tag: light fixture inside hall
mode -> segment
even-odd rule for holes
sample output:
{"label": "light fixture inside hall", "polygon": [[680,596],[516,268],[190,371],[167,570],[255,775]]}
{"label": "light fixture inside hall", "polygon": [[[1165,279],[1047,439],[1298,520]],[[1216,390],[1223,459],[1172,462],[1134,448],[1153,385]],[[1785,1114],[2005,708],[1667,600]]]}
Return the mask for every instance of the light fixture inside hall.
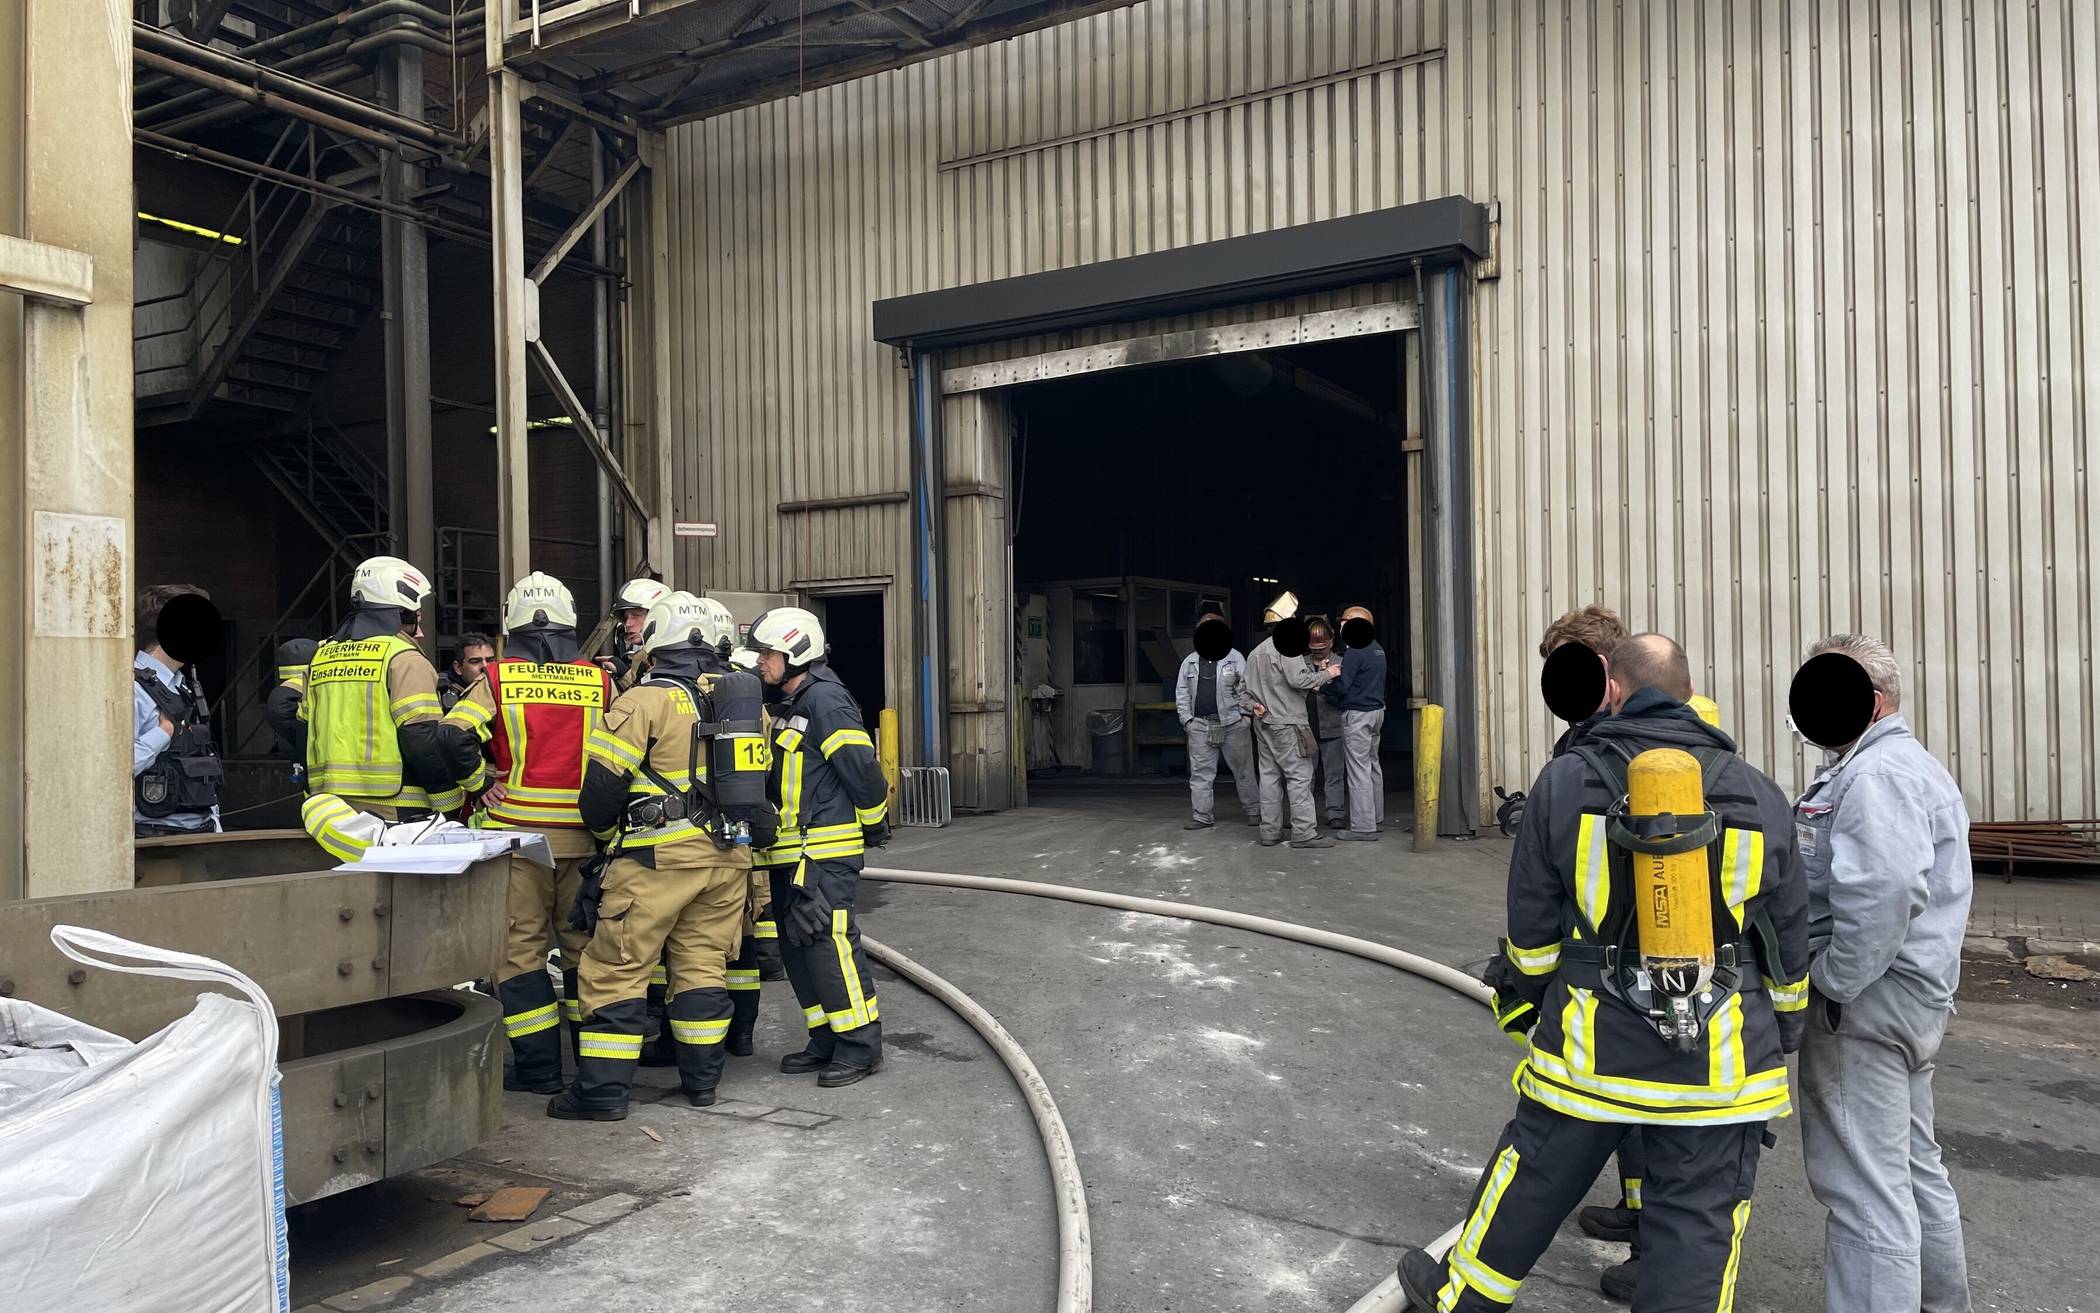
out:
{"label": "light fixture inside hall", "polygon": [[[559,427],[564,428],[573,427],[573,419],[568,416],[554,416],[543,419],[536,419],[528,420],[526,426],[528,430],[532,430]],[[489,434],[494,435],[498,433],[498,427],[490,426],[488,430]]]}

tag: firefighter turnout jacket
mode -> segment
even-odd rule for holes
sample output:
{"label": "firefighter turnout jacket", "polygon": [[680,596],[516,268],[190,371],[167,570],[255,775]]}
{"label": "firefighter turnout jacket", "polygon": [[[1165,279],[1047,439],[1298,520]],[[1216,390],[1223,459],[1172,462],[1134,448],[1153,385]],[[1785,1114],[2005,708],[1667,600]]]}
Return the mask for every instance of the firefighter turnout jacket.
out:
{"label": "firefighter turnout jacket", "polygon": [[438,733],[441,710],[434,667],[418,647],[396,632],[369,637],[332,640],[321,644],[308,667],[306,694],[297,713],[307,725],[307,781],[310,792],[335,794],[358,807],[372,807],[391,817],[401,811],[454,810],[464,801],[445,762]]}
{"label": "firefighter turnout jacket", "polygon": [[779,803],[777,842],[757,858],[763,866],[793,866],[806,857],[810,862],[862,859],[866,850],[866,831],[888,824],[888,785],[871,739],[852,695],[826,665],[813,666],[797,690],[770,708],[771,753],[769,795]]}
{"label": "firefighter turnout jacket", "polygon": [[518,657],[495,661],[460,697],[444,720],[445,726],[487,745],[488,762],[476,761],[472,773],[460,783],[469,792],[479,792],[489,785],[489,764],[504,786],[500,800],[485,807],[483,825],[538,830],[581,830],[583,823],[578,801],[586,766],[586,745],[613,700],[611,677],[594,662],[540,663]]}
{"label": "firefighter turnout jacket", "polygon": [[[654,869],[680,869],[717,864],[722,860],[714,840],[703,827],[706,817],[687,813],[686,797],[707,780],[707,753],[695,749],[694,730],[700,716],[694,690],[705,692],[710,677],[700,673],[691,684],[663,675],[651,675],[617,697],[585,742],[585,772],[579,802],[582,823],[601,839],[616,840],[618,855]],[[660,800],[662,812],[656,823],[635,829],[629,812],[636,805]],[[748,848],[737,855],[748,862]]]}
{"label": "firefighter turnout jacket", "polygon": [[1628,759],[1649,748],[1676,748],[1706,756],[1716,764],[1706,777],[1706,806],[1719,820],[1720,837],[1709,849],[1716,958],[1740,962],[1740,989],[1714,1012],[1690,1053],[1675,1051],[1639,1010],[1600,984],[1598,960],[1611,942],[1637,956],[1628,925],[1634,886],[1631,854],[1608,841],[1607,814],[1619,800],[1617,783],[1604,779],[1582,751],[1558,756],[1542,771],[1528,799],[1513,852],[1508,885],[1508,964],[1496,1004],[1505,1030],[1530,1040],[1513,1082],[1521,1093],[1561,1113],[1589,1121],[1694,1125],[1762,1121],[1789,1113],[1789,1087],[1783,1055],[1796,1049],[1806,1017],[1808,960],[1806,883],[1794,855],[1790,810],[1778,786],[1735,754],[1734,742],[1683,705],[1643,689],[1616,715],[1586,725],[1583,743]]}

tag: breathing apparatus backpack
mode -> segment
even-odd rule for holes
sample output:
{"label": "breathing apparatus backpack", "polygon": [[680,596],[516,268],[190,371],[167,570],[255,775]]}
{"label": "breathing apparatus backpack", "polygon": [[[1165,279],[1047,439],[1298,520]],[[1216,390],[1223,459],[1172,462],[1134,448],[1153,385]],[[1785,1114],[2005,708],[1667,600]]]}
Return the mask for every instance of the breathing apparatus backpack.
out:
{"label": "breathing apparatus backpack", "polygon": [[1565,984],[1610,994],[1641,1014],[1674,1051],[1695,1052],[1709,1020],[1736,994],[1762,988],[1761,959],[1776,962],[1778,939],[1762,907],[1744,928],[1746,936],[1717,939],[1715,927],[1733,928],[1722,883],[1724,826],[1705,801],[1733,755],[1717,748],[1653,748],[1631,756],[1614,742],[1584,744],[1572,749],[1600,776],[1614,800],[1605,817],[1610,893],[1602,925],[1590,925],[1573,883],[1581,874],[1571,871],[1568,891],[1577,933],[1562,943],[1559,970]]}
{"label": "breathing apparatus backpack", "polygon": [[[664,792],[666,806],[655,823],[688,818],[700,826],[720,849],[744,846],[770,847],[775,841],[777,813],[766,797],[770,752],[763,722],[763,684],[757,676],[741,669],[703,675],[695,682],[665,676],[691,694],[697,714],[689,751],[688,789],[674,786],[644,760],[640,771]],[[635,814],[635,805],[629,805],[629,825],[653,819]]]}

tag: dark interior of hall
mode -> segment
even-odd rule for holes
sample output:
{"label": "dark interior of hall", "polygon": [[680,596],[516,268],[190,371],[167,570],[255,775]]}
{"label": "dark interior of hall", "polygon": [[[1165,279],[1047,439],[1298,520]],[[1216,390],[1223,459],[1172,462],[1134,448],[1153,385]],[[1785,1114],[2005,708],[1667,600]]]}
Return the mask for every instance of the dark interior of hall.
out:
{"label": "dark interior of hall", "polygon": [[[1070,621],[1057,609],[1046,640],[1071,646],[1070,682],[1075,685],[1128,684],[1133,704],[1171,696],[1175,665],[1189,649],[1196,601],[1213,593],[1225,602],[1241,652],[1261,641],[1260,612],[1283,589],[1297,593],[1303,615],[1338,615],[1350,605],[1371,607],[1389,663],[1388,705],[1404,705],[1408,693],[1406,528],[1402,442],[1402,338],[1389,334],[1091,374],[1017,387],[1010,393],[1015,435],[1015,582],[1024,598],[1072,581],[1096,585],[1074,591]],[[1159,608],[1135,607],[1128,637],[1107,582],[1124,579],[1198,586],[1160,589],[1134,584],[1140,598],[1159,592]],[[1390,717],[1388,747],[1406,717]]]}

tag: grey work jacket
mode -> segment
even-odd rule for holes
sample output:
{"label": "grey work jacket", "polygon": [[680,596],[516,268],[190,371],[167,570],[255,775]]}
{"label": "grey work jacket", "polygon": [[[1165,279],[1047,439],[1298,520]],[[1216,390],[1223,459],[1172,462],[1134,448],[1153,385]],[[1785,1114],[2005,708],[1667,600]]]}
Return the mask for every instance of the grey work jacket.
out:
{"label": "grey work jacket", "polygon": [[1824,997],[1847,1004],[1885,976],[1899,981],[1925,1006],[1952,1008],[1972,891],[1967,812],[1959,790],[1947,769],[1918,742],[1901,716],[1892,714],[1874,724],[1853,748],[1818,776],[1795,806],[1796,844],[1808,881],[1813,985]]}
{"label": "grey work jacket", "polygon": [[[1242,720],[1246,714],[1238,694],[1246,666],[1246,659],[1235,648],[1217,661],[1216,679],[1217,719],[1221,725],[1230,726]],[[1179,670],[1176,687],[1176,705],[1178,718],[1186,729],[1194,730],[1197,723],[1193,710],[1200,673],[1201,656],[1191,651],[1184,659]]]}
{"label": "grey work jacket", "polygon": [[1279,653],[1271,639],[1265,639],[1248,655],[1245,675],[1240,686],[1241,705],[1250,711],[1256,702],[1266,707],[1268,725],[1280,727],[1309,725],[1305,692],[1322,687],[1329,680],[1325,672],[1315,670],[1304,657],[1285,657]]}

